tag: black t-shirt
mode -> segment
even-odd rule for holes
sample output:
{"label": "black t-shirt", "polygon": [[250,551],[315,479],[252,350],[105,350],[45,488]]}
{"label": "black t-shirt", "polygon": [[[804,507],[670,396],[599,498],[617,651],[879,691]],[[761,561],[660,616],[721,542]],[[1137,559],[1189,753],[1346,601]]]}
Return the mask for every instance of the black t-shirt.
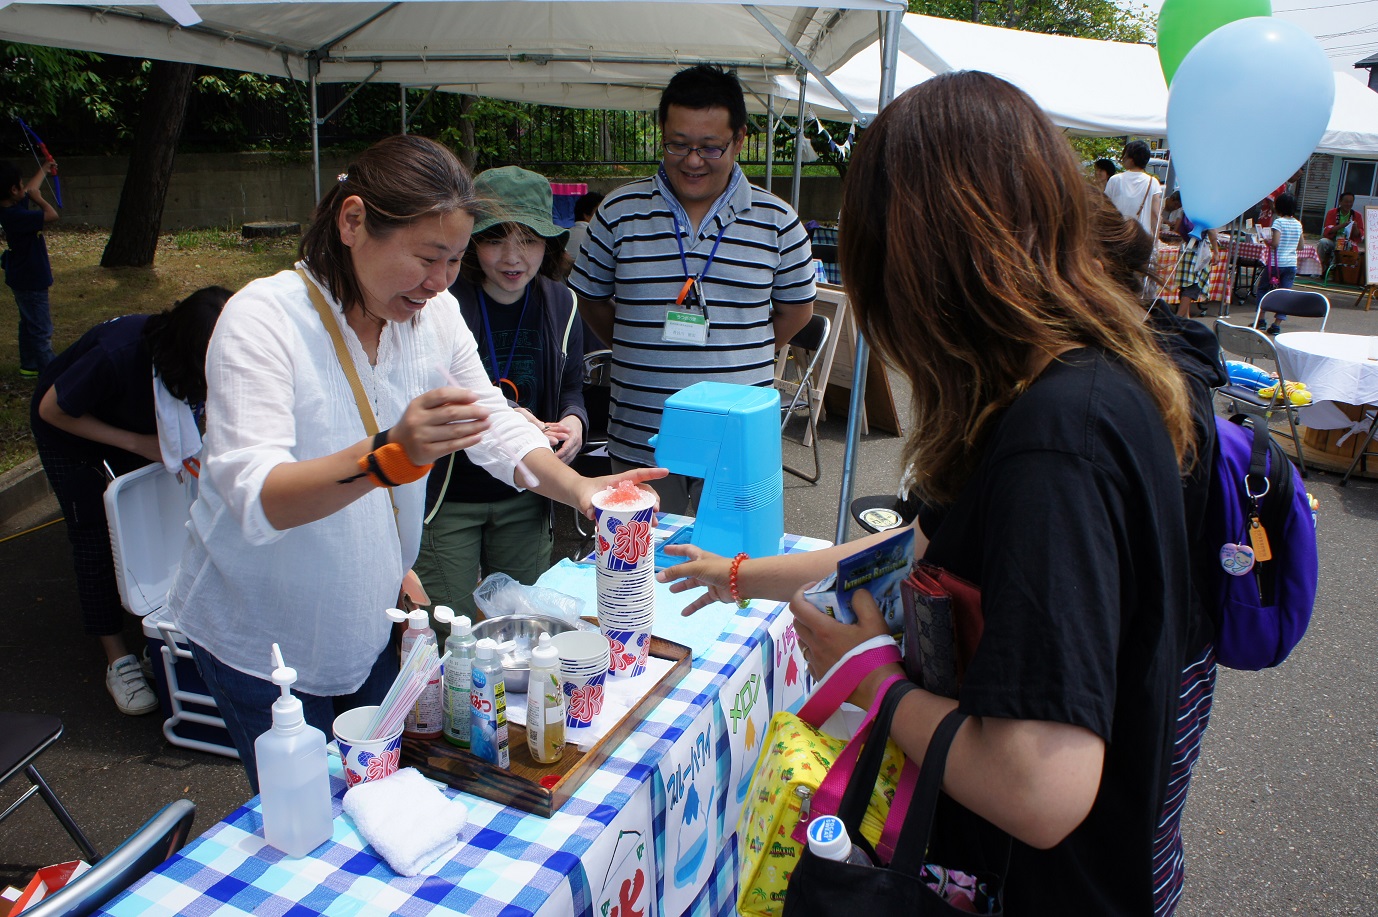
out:
{"label": "black t-shirt", "polygon": [[[479,354],[490,380],[508,379],[512,384],[500,383],[500,389],[509,400],[539,415],[536,404],[540,393],[542,358],[541,321],[544,314],[544,305],[534,283],[528,286],[531,295],[523,316],[523,300],[506,305],[485,297],[482,301],[488,320],[487,329],[481,323],[470,329],[475,337]],[[454,502],[481,503],[501,501],[515,497],[519,492],[472,462],[464,452],[455,453],[445,499]],[[498,362],[495,370],[494,354]]]}
{"label": "black t-shirt", "polygon": [[91,328],[75,343],[62,352],[41,372],[31,404],[31,426],[39,444],[96,460],[115,457],[136,462],[133,468],[146,464],[147,460],[119,449],[74,436],[47,423],[39,416],[38,406],[49,388],[56,387],[58,406],[71,417],[90,415],[121,429],[141,434],[157,433],[154,403],[152,357],[141,335],[149,315],[132,315],[113,319]]}
{"label": "black t-shirt", "polygon": [[6,283],[13,289],[24,291],[44,290],[52,286],[53,281],[43,228],[46,222],[43,209],[30,206],[27,195],[14,205],[0,208],[0,229],[4,229],[9,249],[3,256]]}
{"label": "black t-shirt", "polygon": [[[1083,348],[1056,360],[1005,413],[991,433],[972,477],[951,506],[922,509],[919,525],[931,540],[925,558],[981,586],[985,632],[961,688],[960,707],[972,715],[1060,722],[1088,728],[1107,742],[1102,782],[1089,817],[1058,846],[1043,852],[1014,841],[1008,870],[1007,913],[1152,914],[1151,852],[1173,737],[1190,590],[1182,486],[1172,445],[1150,397],[1123,366],[1099,351]],[[935,860],[954,866],[981,862],[971,846],[990,826],[954,802],[943,807],[934,835]]]}

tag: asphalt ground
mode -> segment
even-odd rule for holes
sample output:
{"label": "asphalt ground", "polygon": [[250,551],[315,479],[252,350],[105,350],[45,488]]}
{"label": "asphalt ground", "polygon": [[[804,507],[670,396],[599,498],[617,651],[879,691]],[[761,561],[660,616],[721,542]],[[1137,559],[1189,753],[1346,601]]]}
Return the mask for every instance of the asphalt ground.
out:
{"label": "asphalt ground", "polygon": [[[1187,887],[1179,915],[1378,914],[1378,578],[1378,482],[1357,479],[1341,490],[1338,475],[1313,472],[1306,486],[1320,500],[1321,583],[1315,615],[1306,638],[1281,667],[1256,674],[1220,668],[1214,711],[1184,813]],[[54,713],[64,721],[65,733],[36,764],[101,851],[109,851],[165,803],[183,795],[196,801],[198,833],[250,798],[239,762],[174,746],[164,741],[159,715],[132,718],[118,714],[103,686],[103,657],[95,641],[83,636],[64,527],[53,503],[48,501],[0,524],[1,539],[57,518],[57,523],[0,542],[0,576],[9,596],[0,606],[0,703],[7,710]],[[22,884],[37,867],[74,858],[77,850],[40,800],[32,798],[0,826],[0,883]],[[845,419],[831,416],[822,426],[823,478],[815,487],[786,475],[786,529],[831,540],[835,532]],[[878,432],[862,439],[855,495],[891,493],[895,487],[901,439]],[[1329,331],[1378,334],[1378,314],[1353,310],[1353,292],[1333,293]],[[567,511],[558,514],[557,551],[568,551],[576,541]],[[27,782],[21,776],[0,788],[0,810],[18,797]],[[142,632],[132,615],[126,622],[131,645],[142,645]],[[903,384],[893,384],[902,417],[908,402]],[[786,459],[798,464],[805,452],[786,445]],[[1295,319],[1289,330],[1315,328],[1319,322]]]}

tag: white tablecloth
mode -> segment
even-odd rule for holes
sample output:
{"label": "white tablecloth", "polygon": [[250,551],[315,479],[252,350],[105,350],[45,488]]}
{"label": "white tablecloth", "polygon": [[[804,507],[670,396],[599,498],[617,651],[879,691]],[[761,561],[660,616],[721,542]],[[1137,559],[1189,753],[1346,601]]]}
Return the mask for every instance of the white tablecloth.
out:
{"label": "white tablecloth", "polygon": [[1305,383],[1317,402],[1332,401],[1354,405],[1378,404],[1378,337],[1321,332],[1294,332],[1277,335],[1276,344],[1288,379]]}

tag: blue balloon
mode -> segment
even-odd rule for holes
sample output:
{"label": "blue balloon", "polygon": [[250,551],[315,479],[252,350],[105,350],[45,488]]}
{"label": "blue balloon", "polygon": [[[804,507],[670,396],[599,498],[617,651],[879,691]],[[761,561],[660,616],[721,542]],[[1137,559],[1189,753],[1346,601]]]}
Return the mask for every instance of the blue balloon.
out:
{"label": "blue balloon", "polygon": [[1253,17],[1226,24],[1203,38],[1182,61],[1171,84],[1168,106],[1168,136],[1173,164],[1180,184],[1184,210],[1199,228],[1217,228],[1231,221],[1289,179],[1317,147],[1329,123],[1335,94],[1334,78],[1327,54],[1313,37],[1289,21],[1268,17]]}

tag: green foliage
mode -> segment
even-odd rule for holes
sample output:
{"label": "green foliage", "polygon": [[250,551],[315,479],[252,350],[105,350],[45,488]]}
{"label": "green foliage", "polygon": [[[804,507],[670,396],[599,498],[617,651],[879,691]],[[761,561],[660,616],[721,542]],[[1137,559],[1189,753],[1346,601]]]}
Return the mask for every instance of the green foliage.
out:
{"label": "green foliage", "polygon": [[1124,8],[1113,0],[909,0],[910,12],[1042,33],[1131,42],[1149,41],[1153,36],[1153,18],[1141,0],[1136,7]]}

